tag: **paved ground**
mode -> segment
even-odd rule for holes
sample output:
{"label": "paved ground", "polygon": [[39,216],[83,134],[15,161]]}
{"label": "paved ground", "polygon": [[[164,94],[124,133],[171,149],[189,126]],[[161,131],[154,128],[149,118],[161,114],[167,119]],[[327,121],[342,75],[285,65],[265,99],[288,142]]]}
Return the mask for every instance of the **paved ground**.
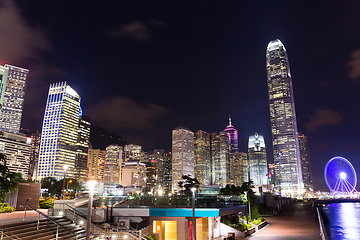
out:
{"label": "paved ground", "polygon": [[[24,211],[16,211],[12,213],[4,213],[0,214],[0,226],[9,224],[13,223],[22,222],[24,217]],[[25,221],[34,221],[38,219],[38,213],[32,210],[27,210],[26,212],[26,216]],[[47,214],[47,209],[37,209],[40,211],[44,213],[45,214]],[[40,217],[40,219],[43,219],[43,217]]]}
{"label": "paved ground", "polygon": [[284,205],[283,210],[279,216],[275,216],[267,217],[266,220],[269,224],[267,227],[252,235],[246,239],[253,240],[309,240],[321,240],[319,229],[319,225],[318,221],[315,221],[311,207],[312,206],[308,203],[299,202],[286,205]]}

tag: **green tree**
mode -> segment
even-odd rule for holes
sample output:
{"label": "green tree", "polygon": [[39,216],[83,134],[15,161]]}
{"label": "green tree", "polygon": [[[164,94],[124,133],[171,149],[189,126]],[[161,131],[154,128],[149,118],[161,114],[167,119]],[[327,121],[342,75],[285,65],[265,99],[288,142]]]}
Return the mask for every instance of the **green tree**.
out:
{"label": "green tree", "polygon": [[[19,184],[23,179],[22,180],[22,175],[19,173],[10,172],[9,168],[6,165],[6,155],[0,152],[0,202],[4,202],[5,197],[8,193],[12,193],[14,191],[18,188]],[[3,134],[3,132],[0,132],[1,137]],[[1,110],[1,105],[0,108]]]}
{"label": "green tree", "polygon": [[62,188],[63,180],[61,180],[59,181],[52,177],[45,177],[47,178],[43,178],[41,182],[41,188],[47,188],[48,190],[49,195],[53,196],[53,195],[57,194],[56,195],[60,196],[62,192]]}
{"label": "green tree", "polygon": [[193,188],[194,187],[198,189],[200,184],[196,177],[193,178],[189,175],[183,175],[182,177],[183,181],[180,181],[178,184],[179,188],[185,189],[182,191],[186,193],[187,193],[191,192],[191,188]]}

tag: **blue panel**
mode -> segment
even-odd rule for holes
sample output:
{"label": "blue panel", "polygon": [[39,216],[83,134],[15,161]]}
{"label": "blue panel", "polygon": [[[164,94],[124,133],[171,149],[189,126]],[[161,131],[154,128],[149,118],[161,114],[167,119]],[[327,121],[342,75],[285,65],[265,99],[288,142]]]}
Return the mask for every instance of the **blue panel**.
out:
{"label": "blue panel", "polygon": [[[172,217],[192,217],[192,210],[191,208],[177,209],[170,208],[160,209],[151,209],[150,207],[149,212],[149,216],[153,216]],[[219,217],[219,209],[196,209],[195,212],[195,217]]]}

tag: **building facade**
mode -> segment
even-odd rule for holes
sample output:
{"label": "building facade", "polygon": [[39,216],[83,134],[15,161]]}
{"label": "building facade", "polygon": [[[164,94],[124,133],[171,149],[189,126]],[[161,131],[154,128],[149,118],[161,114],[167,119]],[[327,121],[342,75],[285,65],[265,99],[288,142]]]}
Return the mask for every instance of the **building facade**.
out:
{"label": "building facade", "polygon": [[253,182],[253,185],[266,185],[268,182],[268,174],[267,159],[265,143],[264,138],[261,134],[256,133],[249,136],[248,147],[249,166],[250,172],[250,178]]}
{"label": "building facade", "polygon": [[231,174],[230,167],[229,152],[229,148],[228,137],[226,132],[222,132],[218,133],[211,133],[211,147],[212,169],[212,185],[219,185],[224,187],[228,184],[231,184]]}
{"label": "building facade", "polygon": [[303,182],[302,178],[300,156],[297,125],[294,101],[293,89],[289,63],[286,50],[281,41],[277,39],[270,42],[267,47],[266,56],[267,81],[269,97],[270,115],[272,137],[274,160],[275,165],[276,185],[278,190],[285,194],[301,195],[303,191]]}
{"label": "building facade", "polygon": [[303,180],[305,189],[309,191],[313,191],[313,181],[311,169],[311,162],[309,150],[308,145],[308,140],[307,136],[302,133],[299,133],[299,139],[300,151],[301,163]]}
{"label": "building facade", "polygon": [[195,176],[201,185],[210,185],[211,183],[211,166],[210,143],[210,134],[202,130],[198,130],[194,135],[194,168]]}
{"label": "building facade", "polygon": [[126,187],[135,187],[144,188],[146,183],[142,180],[146,177],[146,167],[144,163],[140,163],[140,162],[136,160],[132,160],[125,163],[123,168],[122,181],[122,185]]}
{"label": "building facade", "polygon": [[112,144],[106,148],[105,164],[104,179],[105,182],[111,182],[119,184],[121,183],[121,174],[122,158],[121,158],[123,147],[116,144]]}
{"label": "building facade", "polygon": [[29,178],[31,178],[36,179],[36,175],[38,163],[39,152],[41,137],[41,133],[38,131],[26,129],[20,129],[20,133],[24,134],[27,136],[25,137],[31,138],[31,154],[30,159],[29,174]]}
{"label": "building facade", "polygon": [[232,124],[231,121],[231,117],[229,117],[229,124],[224,130],[224,132],[226,132],[228,137],[229,151],[230,172],[230,183],[233,184],[234,182],[234,163],[233,154],[238,152],[238,132]]}
{"label": "building facade", "polygon": [[90,143],[89,138],[90,140],[90,130],[91,128],[90,117],[81,114],[79,120],[78,133],[78,137],[76,147],[75,173],[75,178],[79,181],[85,181],[85,180],[88,176],[88,168],[87,164],[88,156],[88,151]]}
{"label": "building facade", "polygon": [[96,178],[102,181],[103,181],[104,177],[105,169],[105,164],[106,150],[96,149],[89,148],[88,151],[88,166],[87,164],[89,171],[89,178]]}
{"label": "building facade", "polygon": [[52,177],[59,179],[64,178],[64,167],[67,165],[66,177],[74,179],[76,170],[75,165],[78,137],[80,102],[80,96],[65,82],[60,83],[51,84],[49,90],[45,111],[43,123],[39,154],[38,172],[38,178]]}
{"label": "building facade", "polygon": [[239,153],[234,153],[233,158],[234,156],[234,185],[237,186],[241,186],[243,182],[248,182],[249,180],[249,165],[248,154],[244,152],[237,152]]}
{"label": "building facade", "polygon": [[[5,131],[9,132],[18,133],[20,129],[21,120],[25,93],[25,89],[28,71],[30,70],[22,68],[6,64],[4,67],[8,69],[8,74],[5,89],[1,112],[0,117],[0,131]],[[5,71],[2,76],[4,80],[5,75]],[[1,96],[0,99],[1,102]]]}
{"label": "building facade", "polygon": [[182,176],[185,175],[189,175],[194,178],[194,133],[188,129],[183,127],[176,127],[172,132],[172,192],[178,192],[182,190],[178,185],[179,182],[183,181]]}
{"label": "building facade", "polygon": [[3,105],[3,101],[5,92],[6,85],[9,72],[9,69],[3,66],[0,66],[0,102],[1,106]]}
{"label": "building facade", "polygon": [[[26,136],[22,134],[17,134],[8,132],[4,132],[4,136],[0,136],[0,153],[6,154],[6,159],[5,163],[8,168],[11,172],[21,173],[22,177],[25,179],[30,179],[29,172],[30,167],[31,147],[32,149],[31,142],[32,142],[31,138]],[[4,163],[2,161],[0,164]]]}

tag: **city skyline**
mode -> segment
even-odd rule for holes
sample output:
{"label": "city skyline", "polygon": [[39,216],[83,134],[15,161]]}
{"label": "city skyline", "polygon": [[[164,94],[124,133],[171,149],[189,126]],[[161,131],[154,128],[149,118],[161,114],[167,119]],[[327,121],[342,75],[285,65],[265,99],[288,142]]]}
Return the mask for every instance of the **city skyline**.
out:
{"label": "city skyline", "polygon": [[8,0],[3,2],[0,8],[2,25],[0,32],[5,37],[1,39],[0,62],[29,69],[23,112],[22,128],[40,130],[45,107],[47,90],[50,83],[66,81],[82,96],[84,114],[90,116],[94,124],[99,125],[124,137],[128,142],[142,145],[145,150],[157,148],[171,149],[171,130],[180,125],[185,126],[193,131],[219,132],[227,123],[227,115],[231,115],[239,134],[239,151],[247,151],[247,137],[254,132],[261,132],[268,144],[268,158],[272,161],[270,125],[266,86],[265,53],[267,44],[270,40],[279,38],[285,44],[291,63],[298,124],[298,130],[307,134],[313,168],[315,189],[327,188],[321,175],[327,160],[338,155],[343,156],[353,163],[356,169],[360,169],[360,149],[355,136],[360,134],[356,128],[360,115],[356,110],[360,101],[359,66],[358,61],[360,30],[359,2],[349,1],[339,4],[320,1],[305,3],[278,2],[258,4],[229,1],[200,3],[195,1],[190,9],[185,2],[158,3],[115,3],[106,1],[100,6],[90,3],[85,6],[77,1],[70,9],[55,2],[41,3],[36,1],[22,2]]}

